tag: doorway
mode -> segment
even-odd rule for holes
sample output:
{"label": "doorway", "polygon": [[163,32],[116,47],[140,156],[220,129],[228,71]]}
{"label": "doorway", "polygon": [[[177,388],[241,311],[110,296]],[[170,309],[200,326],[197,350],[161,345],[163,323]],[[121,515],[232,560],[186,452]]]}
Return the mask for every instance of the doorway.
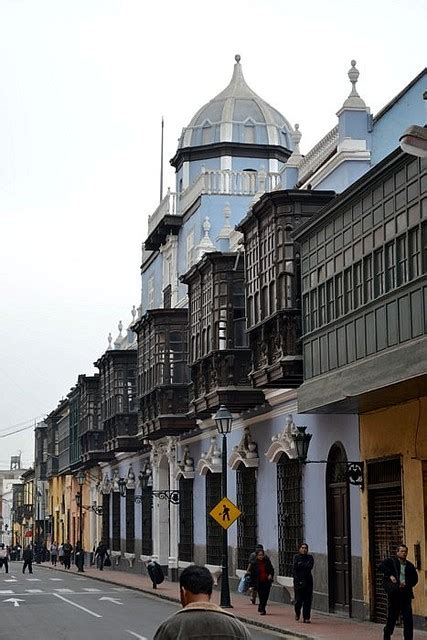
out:
{"label": "doorway", "polygon": [[336,442],[331,448],[328,457],[326,474],[327,478],[327,497],[328,561],[329,611],[333,613],[341,613],[351,617],[351,552],[350,529],[350,508],[349,485],[347,474],[347,457],[343,445]]}

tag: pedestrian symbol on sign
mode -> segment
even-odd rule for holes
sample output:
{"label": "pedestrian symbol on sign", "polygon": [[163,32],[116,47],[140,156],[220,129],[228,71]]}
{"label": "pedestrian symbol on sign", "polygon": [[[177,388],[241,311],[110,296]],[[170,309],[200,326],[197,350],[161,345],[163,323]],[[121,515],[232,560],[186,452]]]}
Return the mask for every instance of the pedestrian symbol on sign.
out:
{"label": "pedestrian symbol on sign", "polygon": [[230,514],[229,516],[230,508],[225,504],[224,503],[222,513],[219,515],[222,515],[222,520],[225,521],[225,520],[230,521]]}

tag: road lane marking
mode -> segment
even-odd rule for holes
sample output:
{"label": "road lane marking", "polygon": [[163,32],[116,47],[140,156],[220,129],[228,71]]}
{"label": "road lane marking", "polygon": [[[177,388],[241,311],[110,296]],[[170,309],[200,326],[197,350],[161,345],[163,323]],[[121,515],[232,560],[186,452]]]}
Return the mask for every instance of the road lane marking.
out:
{"label": "road lane marking", "polygon": [[42,593],[44,592],[40,589],[26,589],[26,592],[32,594],[38,593]]}
{"label": "road lane marking", "polygon": [[41,579],[35,578],[26,578],[27,581],[31,581],[33,582],[37,581],[41,581]]}
{"label": "road lane marking", "polygon": [[19,602],[24,602],[24,600],[16,598],[10,598],[3,601],[4,602],[13,602],[15,608],[16,607],[20,607]]}
{"label": "road lane marking", "polygon": [[149,640],[144,636],[142,636],[130,630],[126,630],[126,632],[132,635],[138,639],[139,640]]}
{"label": "road lane marking", "polygon": [[12,590],[0,590],[0,594],[12,594],[15,592]]}
{"label": "road lane marking", "polygon": [[63,579],[59,578],[48,578],[52,581],[63,581]]}
{"label": "road lane marking", "polygon": [[60,594],[58,593],[53,594],[53,595],[62,600],[75,607],[80,609],[93,616],[98,618],[102,618],[102,615],[96,613],[66,598]]}
{"label": "road lane marking", "polygon": [[74,593],[74,591],[70,589],[66,588],[62,588],[58,589],[54,589],[55,592],[64,593]]}
{"label": "road lane marking", "polygon": [[109,601],[116,604],[120,605],[124,604],[122,602],[114,598],[108,597],[102,597],[98,599],[101,601]]}
{"label": "road lane marking", "polygon": [[10,583],[17,582],[17,579],[5,579],[4,582]]}
{"label": "road lane marking", "polygon": [[93,588],[83,588],[83,591],[88,592],[95,593],[99,593],[103,591],[101,589]]}

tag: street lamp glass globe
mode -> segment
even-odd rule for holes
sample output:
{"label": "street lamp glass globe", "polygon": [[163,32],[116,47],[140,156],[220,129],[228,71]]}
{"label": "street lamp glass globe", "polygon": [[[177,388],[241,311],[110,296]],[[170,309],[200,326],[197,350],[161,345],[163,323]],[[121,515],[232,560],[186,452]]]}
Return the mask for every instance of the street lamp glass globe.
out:
{"label": "street lamp glass globe", "polygon": [[221,405],[218,410],[214,417],[216,424],[219,435],[225,435],[231,433],[232,419],[232,415],[225,405]]}
{"label": "street lamp glass globe", "polygon": [[81,486],[84,484],[85,480],[85,475],[83,471],[79,471],[76,476],[78,484]]}

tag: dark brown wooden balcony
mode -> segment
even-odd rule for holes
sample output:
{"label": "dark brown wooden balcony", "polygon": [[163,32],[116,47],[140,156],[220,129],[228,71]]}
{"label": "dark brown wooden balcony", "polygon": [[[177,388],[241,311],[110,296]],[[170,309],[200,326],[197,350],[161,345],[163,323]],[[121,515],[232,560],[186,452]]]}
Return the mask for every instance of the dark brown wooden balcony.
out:
{"label": "dark brown wooden balcony", "polygon": [[294,230],[315,215],[335,197],[332,191],[313,191],[285,190],[265,194],[256,202],[238,228],[244,235],[247,333],[249,345],[252,355],[252,366],[249,376],[254,387],[298,387],[303,381],[301,338],[302,330],[300,269],[300,248],[293,238]]}
{"label": "dark brown wooden balcony", "polygon": [[137,433],[137,414],[136,377],[137,355],[136,350],[131,349],[127,350],[109,350],[94,364],[99,368],[100,392],[100,419],[104,436],[104,447],[106,452],[133,452],[139,450],[140,445],[136,437]]}
{"label": "dark brown wooden balcony", "polygon": [[203,259],[190,270],[181,280],[188,286],[190,317],[190,359],[192,384],[190,394],[190,415],[202,418],[209,417],[223,404],[236,413],[252,408],[265,402],[263,392],[252,387],[248,376],[251,369],[251,354],[247,341],[245,329],[245,307],[243,258],[235,253],[212,252],[204,255]]}
{"label": "dark brown wooden balcony", "polygon": [[138,399],[139,405],[138,436],[142,441],[146,438],[154,439],[169,435],[176,435],[195,428],[195,422],[188,417],[189,370],[187,362],[188,342],[188,309],[173,309],[167,308],[150,310],[133,326],[138,338]]}
{"label": "dark brown wooden balcony", "polygon": [[81,455],[83,466],[88,467],[96,464],[100,462],[104,462],[111,461],[114,457],[113,453],[105,450],[104,443],[104,431],[88,431],[81,436]]}

